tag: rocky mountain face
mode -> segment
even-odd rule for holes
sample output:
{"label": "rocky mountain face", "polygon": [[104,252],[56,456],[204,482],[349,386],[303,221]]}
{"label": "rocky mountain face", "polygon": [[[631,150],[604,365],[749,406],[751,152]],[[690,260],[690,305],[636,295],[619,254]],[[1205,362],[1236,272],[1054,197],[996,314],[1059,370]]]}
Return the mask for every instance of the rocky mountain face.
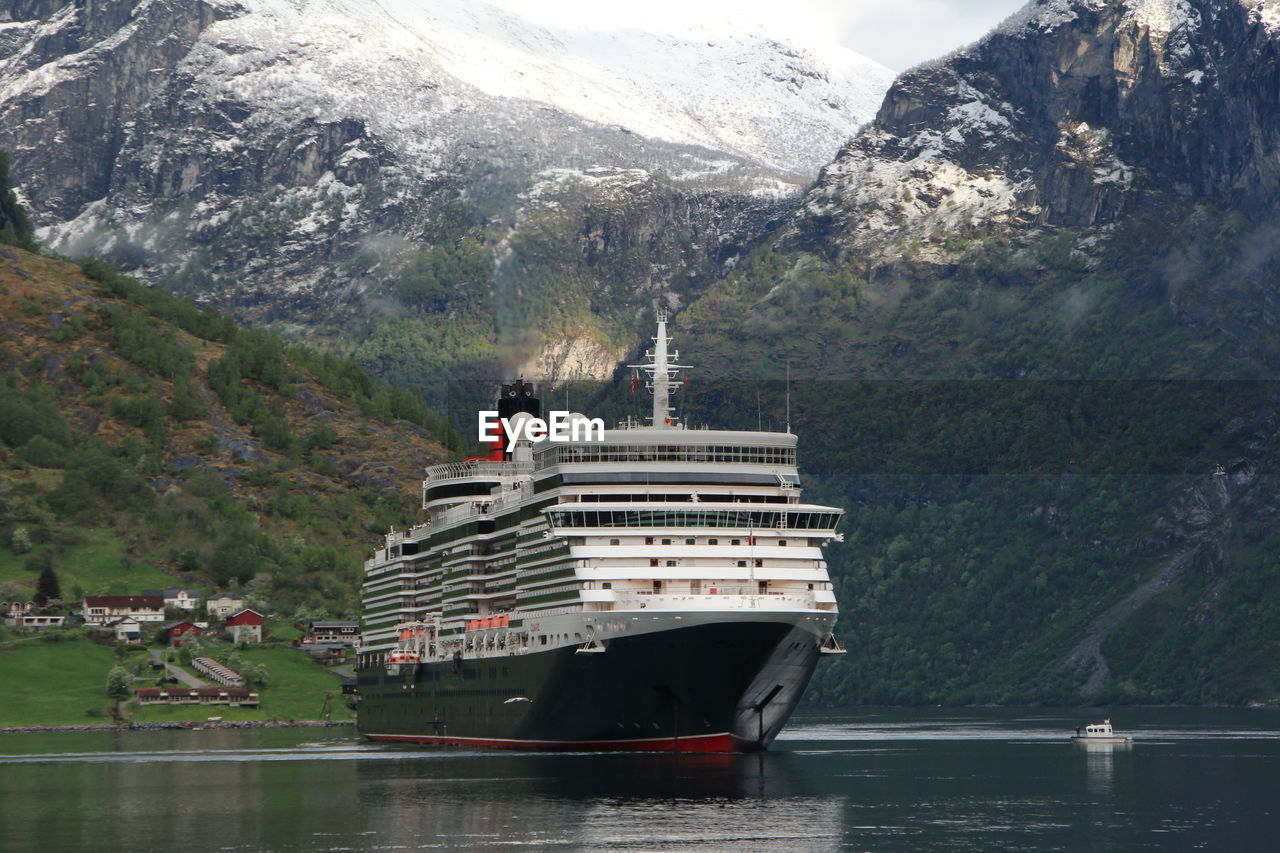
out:
{"label": "rocky mountain face", "polygon": [[[1272,475],[1278,404],[1272,384],[1280,368],[1280,249],[1277,243],[1280,3],[1237,0],[1043,0],[1031,3],[980,42],[901,75],[874,120],[845,146],[782,225],[679,318],[683,348],[718,375],[793,376],[792,421],[810,451],[811,484],[850,508],[847,546],[833,556],[842,608],[863,649],[818,676],[818,696],[832,702],[1012,702],[1277,700],[1280,684],[1258,650],[1280,643],[1280,540],[1272,533],[1280,502]],[[1193,393],[1191,379],[1212,380]]]}
{"label": "rocky mountain face", "polygon": [[[839,145],[871,114],[890,78],[887,70],[849,52],[804,50],[761,35],[677,39],[637,32],[554,32],[482,3],[331,0],[162,0],[31,2],[0,12],[0,147],[13,155],[16,181],[48,245],[68,254],[97,252],[145,278],[258,321],[378,325],[390,283],[419,246],[475,238],[493,259],[493,313],[510,306],[501,271],[528,232],[541,244],[549,237],[571,262],[585,261],[588,295],[615,303],[627,279],[642,286],[623,300],[635,311],[657,300],[680,305],[760,238]],[[591,332],[581,346],[609,352],[618,327],[583,310],[570,326]],[[486,332],[499,347],[500,329]]]}
{"label": "rocky mountain face", "polygon": [[831,245],[891,255],[913,240],[931,241],[971,229],[1105,226],[1123,219],[1151,192],[1209,201],[1269,218],[1280,191],[1276,153],[1280,135],[1280,43],[1276,37],[1280,4],[1264,0],[1036,0],[975,45],[905,73],[891,87],[875,119],[825,170],[789,231],[789,243],[800,247],[830,238]]}

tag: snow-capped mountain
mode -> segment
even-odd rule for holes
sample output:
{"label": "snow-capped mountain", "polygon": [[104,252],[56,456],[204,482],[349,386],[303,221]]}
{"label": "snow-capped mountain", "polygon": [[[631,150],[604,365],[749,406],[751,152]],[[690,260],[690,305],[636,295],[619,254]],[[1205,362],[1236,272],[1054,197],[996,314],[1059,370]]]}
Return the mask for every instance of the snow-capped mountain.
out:
{"label": "snow-capped mountain", "polygon": [[0,148],[11,152],[16,180],[47,243],[66,252],[100,252],[152,279],[165,278],[226,304],[271,304],[351,290],[350,277],[334,265],[372,248],[384,253],[440,236],[444,205],[460,200],[495,244],[543,213],[561,217],[564,198],[606,204],[619,187],[651,183],[665,207],[724,208],[724,196],[741,197],[754,215],[731,214],[711,244],[703,244],[708,271],[758,236],[782,199],[798,191],[873,112],[893,75],[878,64],[837,47],[804,48],[753,31],[730,37],[691,34],[681,38],[639,31],[553,30],[477,0],[133,0],[110,4],[25,0],[0,14]]}
{"label": "snow-capped mountain", "polygon": [[[641,31],[548,30],[494,6],[472,0],[424,3],[413,0],[312,0],[303,4],[278,0],[253,0],[248,13],[216,25],[186,60],[213,96],[229,95],[277,113],[303,109],[334,117],[360,117],[388,140],[429,155],[432,141],[422,133],[423,119],[437,113],[485,111],[487,104],[455,83],[460,82],[489,98],[544,105],[594,125],[620,127],[645,138],[724,152],[803,179],[813,176],[856,127],[871,117],[892,75],[880,65],[841,48],[801,49],[753,31],[732,37],[675,38]],[[442,101],[423,92],[444,84],[453,96]]]}
{"label": "snow-capped mountain", "polygon": [[240,0],[232,5],[247,10],[211,27],[182,64],[197,78],[207,98],[233,98],[279,117],[359,118],[391,144],[425,157],[438,153],[441,140],[423,131],[430,120],[491,111],[492,99],[541,105],[596,126],[622,128],[647,139],[720,151],[805,180],[813,175],[857,127],[871,117],[893,75],[877,63],[832,45],[821,52],[787,45],[756,31],[732,37],[676,38],[638,31],[553,31],[477,0],[423,3],[418,0]]}
{"label": "snow-capped mountain", "polygon": [[788,240],[795,245],[826,240],[892,257],[908,244],[927,249],[949,234],[1027,227],[1104,225],[1123,216],[1146,189],[1214,199],[1246,210],[1269,209],[1280,193],[1280,90],[1267,82],[1280,70],[1280,4],[1273,0],[1034,0],[977,44],[906,72],[892,86],[877,116],[826,168],[789,229]]}

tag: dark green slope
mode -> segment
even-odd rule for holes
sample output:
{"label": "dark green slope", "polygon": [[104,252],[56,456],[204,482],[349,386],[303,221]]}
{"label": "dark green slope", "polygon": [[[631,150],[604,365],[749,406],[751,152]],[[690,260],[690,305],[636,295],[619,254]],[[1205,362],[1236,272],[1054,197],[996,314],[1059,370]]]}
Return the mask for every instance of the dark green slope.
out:
{"label": "dark green slope", "polygon": [[[843,610],[841,629],[850,653],[819,674],[811,698],[819,703],[1238,702],[1280,700],[1280,541],[1273,528],[1280,501],[1272,449],[1277,434],[1275,373],[1280,353],[1269,309],[1277,283],[1263,226],[1238,213],[1168,199],[1110,229],[1044,230],[1029,239],[1000,235],[953,245],[947,265],[910,259],[873,267],[861,258],[774,248],[761,250],[680,317],[676,335],[707,377],[764,377],[763,408],[778,423],[784,407],[781,378],[790,364],[793,419],[813,495],[849,507],[845,543],[829,555]],[[755,411],[756,388],[747,383],[701,395],[717,409]]]}
{"label": "dark green slope", "polygon": [[263,612],[356,616],[361,564],[389,526],[413,523],[422,468],[447,452],[432,435],[449,435],[417,397],[377,381],[354,363],[293,346],[265,333],[237,328],[229,319],[124,278],[97,261],[76,265],[0,245],[0,600],[28,600],[42,571],[52,568],[68,603],[86,594],[120,594],[167,586],[243,589]]}

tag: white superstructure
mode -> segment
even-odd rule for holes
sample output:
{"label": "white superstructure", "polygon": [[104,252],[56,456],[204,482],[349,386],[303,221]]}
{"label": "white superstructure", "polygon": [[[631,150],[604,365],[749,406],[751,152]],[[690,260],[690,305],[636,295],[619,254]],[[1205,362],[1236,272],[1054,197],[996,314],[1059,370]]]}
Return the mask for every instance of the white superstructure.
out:
{"label": "white superstructure", "polygon": [[651,424],[604,431],[603,441],[516,443],[501,460],[475,460],[430,467],[423,487],[424,525],[392,534],[365,567],[363,664],[378,665],[396,648],[410,649],[424,661],[521,655],[575,644],[583,654],[603,649],[612,637],[744,619],[802,626],[828,650],[839,651],[830,633],[838,610],[821,547],[834,539],[842,510],[802,501],[796,458],[797,437],[789,433],[688,429],[671,416],[670,393],[680,385],[662,316],[654,346],[642,366],[655,397]]}

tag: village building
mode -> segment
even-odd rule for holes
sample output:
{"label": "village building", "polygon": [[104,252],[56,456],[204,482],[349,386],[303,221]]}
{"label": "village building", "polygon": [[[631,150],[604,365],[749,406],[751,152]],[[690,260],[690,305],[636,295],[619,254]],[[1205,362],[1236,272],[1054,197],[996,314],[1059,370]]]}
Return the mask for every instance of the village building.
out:
{"label": "village building", "polygon": [[347,661],[347,647],[342,645],[330,643],[302,645],[302,650],[308,653],[315,662],[322,666],[329,667],[341,665]]}
{"label": "village building", "polygon": [[3,616],[4,624],[9,627],[17,627],[21,617],[31,612],[33,608],[33,602],[0,602],[0,612]]}
{"label": "village building", "polygon": [[185,638],[199,638],[203,633],[203,628],[195,623],[188,621],[180,621],[164,626],[165,634],[169,645],[174,648],[180,648]]}
{"label": "village building", "polygon": [[303,642],[321,644],[356,645],[360,635],[359,623],[355,621],[312,621],[310,628],[310,636]]}
{"label": "village building", "polygon": [[192,660],[192,667],[198,672],[210,679],[226,686],[239,687],[244,686],[244,680],[242,676],[214,659],[207,657],[197,657]]}
{"label": "village building", "polygon": [[224,619],[228,616],[242,609],[244,605],[244,597],[236,593],[218,592],[210,596],[206,601],[206,612],[212,617],[219,619]]}
{"label": "village building", "polygon": [[142,591],[142,595],[160,595],[166,608],[191,611],[197,608],[201,594],[200,590],[181,588],[169,588],[171,589]]}
{"label": "village building", "polygon": [[49,628],[64,626],[65,616],[53,616],[25,614],[15,618],[14,627],[24,630],[37,631]]}
{"label": "village building", "polygon": [[128,617],[135,619],[140,623],[163,622],[164,614],[164,599],[158,595],[137,595],[135,596],[85,596],[82,607],[85,623],[91,625],[105,626],[121,618]]}
{"label": "village building", "polygon": [[166,689],[154,688],[140,688],[135,691],[135,695],[141,705],[179,704],[194,705],[207,705],[222,704],[234,707],[258,707],[260,701],[258,693],[244,688],[232,687],[179,688],[175,687]]}
{"label": "village building", "polygon": [[243,642],[260,643],[262,638],[263,615],[251,609],[243,609],[227,617],[225,625],[234,642],[239,643]]}
{"label": "village building", "polygon": [[141,626],[139,620],[130,616],[126,616],[113,621],[106,626],[113,634],[117,643],[138,644],[142,643]]}

